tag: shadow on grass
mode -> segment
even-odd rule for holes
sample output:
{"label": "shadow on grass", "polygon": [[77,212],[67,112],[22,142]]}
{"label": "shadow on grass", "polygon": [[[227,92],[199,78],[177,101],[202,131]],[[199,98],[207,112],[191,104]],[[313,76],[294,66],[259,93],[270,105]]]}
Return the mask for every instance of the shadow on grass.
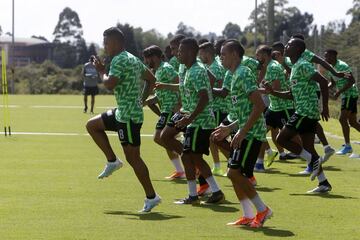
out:
{"label": "shadow on grass", "polygon": [[228,201],[225,201],[221,204],[208,204],[202,203],[196,207],[206,208],[211,210],[215,212],[238,212],[239,210],[238,208],[227,206],[225,205],[240,205],[238,204],[232,203]]}
{"label": "shadow on grass", "polygon": [[257,186],[254,188],[258,191],[263,192],[273,192],[278,190],[282,190],[282,188],[273,187],[275,188],[265,187]]}
{"label": "shadow on grass", "polygon": [[316,194],[309,194],[303,193],[299,194],[295,193],[289,194],[291,196],[298,196],[315,197],[325,198],[334,199],[357,199],[356,197],[346,196],[335,194],[328,193]]}
{"label": "shadow on grass", "polygon": [[272,227],[264,226],[260,228],[252,228],[245,226],[243,226],[238,228],[242,228],[240,229],[245,230],[255,232],[263,232],[265,236],[280,237],[292,237],[296,235],[292,232],[288,230],[277,229]]}
{"label": "shadow on grass", "polygon": [[152,179],[152,181],[157,182],[163,182],[175,184],[187,184],[187,183],[186,179],[176,179],[172,180],[162,179]]}
{"label": "shadow on grass", "polygon": [[333,166],[326,166],[322,168],[326,171],[341,171],[341,169]]}
{"label": "shadow on grass", "polygon": [[142,213],[136,213],[128,211],[105,211],[104,214],[113,215],[129,216],[127,218],[127,219],[136,220],[147,220],[158,221],[169,220],[174,219],[183,218],[183,216],[174,215],[166,214],[158,212]]}

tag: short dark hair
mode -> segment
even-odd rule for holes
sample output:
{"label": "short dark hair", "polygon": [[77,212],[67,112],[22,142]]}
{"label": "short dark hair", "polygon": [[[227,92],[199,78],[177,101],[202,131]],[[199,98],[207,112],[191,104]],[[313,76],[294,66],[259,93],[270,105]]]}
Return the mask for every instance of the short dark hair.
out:
{"label": "short dark hair", "polygon": [[218,39],[215,43],[214,45],[216,54],[219,55],[220,55],[221,48],[223,44],[226,40],[224,39]]}
{"label": "short dark hair", "polygon": [[181,40],[180,44],[184,45],[191,50],[195,54],[193,55],[197,55],[199,50],[199,47],[197,42],[196,39],[192,38],[183,38],[185,39]]}
{"label": "short dark hair", "polygon": [[236,52],[240,58],[240,60],[243,56],[245,52],[244,48],[240,42],[238,40],[234,39],[229,39],[225,41],[224,41],[222,45],[228,47],[232,52]]}
{"label": "short dark hair", "polygon": [[124,42],[125,37],[124,36],[123,32],[117,27],[109,27],[111,28],[106,29],[103,34],[104,37],[113,37],[120,42]]}
{"label": "short dark hair", "polygon": [[257,49],[257,51],[262,52],[269,56],[271,56],[272,48],[266,45],[260,45]]}
{"label": "short dark hair", "polygon": [[296,38],[300,39],[304,41],[305,39],[304,35],[300,33],[296,33],[294,34],[290,37],[295,38]]}
{"label": "short dark hair", "polygon": [[279,41],[274,43],[273,43],[272,47],[272,51],[278,51],[282,54],[284,54],[284,51],[285,47],[283,43]]}
{"label": "short dark hair", "polygon": [[293,40],[292,40],[294,44],[300,51],[302,54],[305,51],[306,47],[305,41],[299,38],[293,38]]}
{"label": "short dark hair", "polygon": [[143,54],[145,58],[154,56],[161,58],[163,57],[163,53],[160,47],[159,47],[155,45],[152,45],[143,50]]}
{"label": "short dark hair", "polygon": [[199,49],[201,49],[205,51],[210,53],[211,54],[215,54],[215,50],[214,45],[210,42],[206,42],[202,44],[199,47]]}
{"label": "short dark hair", "polygon": [[170,40],[171,45],[172,44],[174,44],[179,45],[182,40],[186,38],[184,35],[180,34],[176,35]]}
{"label": "short dark hair", "polygon": [[336,57],[337,57],[338,52],[334,49],[329,49],[325,50],[325,53],[327,53]]}

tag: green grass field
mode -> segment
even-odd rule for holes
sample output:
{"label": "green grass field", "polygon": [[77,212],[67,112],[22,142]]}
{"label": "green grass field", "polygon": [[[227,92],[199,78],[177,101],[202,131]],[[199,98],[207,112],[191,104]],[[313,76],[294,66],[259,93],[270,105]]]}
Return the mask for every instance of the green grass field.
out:
{"label": "green grass field", "polygon": [[[216,177],[227,196],[228,203],[216,206],[181,206],[173,204],[174,199],[187,196],[186,182],[170,182],[163,178],[172,171],[172,167],[164,151],[153,142],[151,137],[143,137],[141,149],[142,155],[148,165],[154,186],[164,200],[151,214],[138,214],[137,211],[142,207],[144,195],[128,163],[108,179],[100,180],[96,178],[105,165],[103,156],[90,137],[85,135],[85,122],[92,116],[82,113],[82,96],[73,96],[10,96],[11,112],[11,126],[14,132],[51,133],[74,133],[79,134],[70,136],[38,135],[14,135],[8,138],[0,136],[0,239],[47,239],[83,239],[251,239],[360,239],[359,225],[360,221],[359,199],[360,195],[360,160],[335,156],[325,166],[327,176],[333,186],[333,192],[325,195],[309,195],[305,192],[316,186],[316,181],[311,183],[309,177],[300,177],[295,174],[305,166],[304,161],[275,162],[266,174],[255,174],[259,184],[257,188],[262,197],[274,212],[274,217],[266,223],[263,228],[254,230],[244,227],[229,227],[224,225],[240,216],[240,207],[229,180],[223,177]],[[141,134],[152,134],[157,119],[149,110],[145,110],[145,120]],[[115,106],[113,96],[97,96],[96,113],[103,112],[107,106]],[[341,136],[340,126],[336,120],[332,120],[324,125],[325,131]],[[124,159],[120,144],[116,136],[110,136],[111,142],[118,155]],[[342,141],[333,137],[329,137],[330,143],[336,148],[341,147]],[[360,140],[360,133],[352,133],[352,140]],[[353,144],[354,150],[360,154],[360,146]],[[323,153],[322,148],[317,144],[318,153]],[[0,128],[3,128],[1,108]],[[222,166],[225,171],[225,158]],[[211,162],[211,158],[205,158]]]}

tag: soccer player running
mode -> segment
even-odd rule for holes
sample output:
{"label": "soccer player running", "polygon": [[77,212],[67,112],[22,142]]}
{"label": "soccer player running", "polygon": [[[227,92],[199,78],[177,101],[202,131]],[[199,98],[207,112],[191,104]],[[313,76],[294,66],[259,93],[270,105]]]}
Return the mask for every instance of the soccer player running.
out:
{"label": "soccer player running", "polygon": [[179,71],[180,63],[178,59],[178,51],[181,40],[182,40],[186,37],[185,36],[180,34],[173,37],[170,41],[170,46],[172,57],[169,61],[169,63],[178,73]]}
{"label": "soccer player running", "polygon": [[[278,144],[303,158],[308,164],[312,165],[311,181],[317,177],[319,182],[318,186],[307,192],[322,193],[327,192],[331,190],[331,185],[327,180],[321,166],[324,160],[317,153],[314,146],[314,141],[316,129],[320,116],[317,93],[317,83],[319,83],[322,95],[322,110],[321,115],[323,119],[327,121],[329,117],[328,106],[328,83],[326,79],[316,71],[313,65],[301,57],[306,48],[305,42],[297,38],[292,38],[285,47],[285,55],[288,56],[293,64],[290,77],[290,91],[274,91],[268,83],[266,86],[270,93],[275,96],[287,99],[293,99],[295,104],[295,112],[285,126],[280,132],[277,138]],[[298,133],[302,139],[303,147],[292,140]]]}
{"label": "soccer player running", "polygon": [[[266,128],[263,113],[265,106],[258,88],[256,78],[249,68],[241,64],[244,53],[244,49],[240,43],[236,40],[227,40],[224,44],[221,50],[221,58],[223,66],[228,69],[233,73],[233,78],[231,84],[231,96],[233,104],[236,109],[236,116],[237,120],[228,126],[221,126],[216,129],[213,136],[219,140],[226,138],[234,129],[239,129],[232,140],[231,147],[235,150],[229,162],[228,176],[232,182],[234,189],[243,209],[243,216],[236,221],[227,225],[248,225],[255,228],[261,227],[267,219],[271,217],[272,213],[271,209],[266,206],[247,177],[248,173],[253,171],[254,166],[261,147],[266,138]],[[256,208],[257,214],[254,216],[252,205]]]}
{"label": "soccer player running", "polygon": [[205,203],[219,203],[223,201],[225,197],[212,174],[209,166],[203,158],[203,154],[209,155],[209,138],[211,133],[215,127],[215,118],[212,109],[212,100],[211,87],[207,71],[196,59],[198,53],[199,47],[195,39],[191,38],[185,38],[180,43],[178,56],[180,63],[184,64],[187,70],[184,79],[180,78],[180,90],[183,109],[188,110],[185,114],[175,122],[175,126],[179,129],[186,128],[184,138],[182,160],[185,170],[188,186],[189,196],[177,202],[179,204],[198,204],[199,200],[196,185],[196,169],[198,169],[210,187],[212,194]]}
{"label": "soccer player running", "polygon": [[[280,153],[284,153],[284,149],[276,142],[276,137],[280,130],[293,114],[295,112],[294,108],[294,104],[292,100],[285,99],[279,98],[275,96],[269,95],[270,104],[265,114],[266,124],[268,128],[271,132],[272,139]],[[265,73],[263,81],[271,85],[272,89],[278,91],[289,91],[289,84],[287,80],[284,72],[284,68],[277,61],[272,59],[272,50],[269,46],[263,45],[258,47],[256,54],[257,59],[260,63]],[[272,162],[268,162],[266,166],[270,166]]]}
{"label": "soccer player running", "polygon": [[[199,57],[202,62],[215,77],[215,82],[212,88],[218,88],[218,89],[222,88],[224,78],[225,74],[225,70],[221,64],[215,59],[215,50],[214,45],[210,42],[205,42],[199,46]],[[216,121],[216,126],[220,125],[220,124],[226,117],[228,113],[228,105],[226,101],[221,96],[216,94],[217,92],[212,91],[214,95],[213,104],[213,109]],[[215,175],[222,176],[224,173],[221,168],[219,154],[219,149],[216,144],[210,141],[210,149],[213,159],[214,163],[214,167],[212,169],[212,173]]]}
{"label": "soccer player running", "polygon": [[[185,174],[181,163],[179,155],[175,152],[168,150],[165,146],[160,137],[162,131],[172,116],[178,109],[178,105],[179,97],[177,92],[165,89],[160,90],[156,89],[154,97],[147,100],[146,103],[153,112],[159,116],[159,119],[156,125],[156,128],[154,136],[154,141],[161,146],[165,148],[170,159],[175,168],[175,172],[170,175],[167,179],[171,179],[185,178]],[[145,62],[149,67],[155,71],[156,83],[163,83],[178,84],[178,75],[174,68],[170,64],[163,61],[162,59],[163,53],[160,47],[153,45],[143,50],[143,54]],[[159,107],[155,104],[158,103]]]}
{"label": "soccer player running", "polygon": [[[360,125],[357,121],[357,110],[358,90],[355,84],[355,80],[352,73],[351,69],[348,64],[341,60],[337,58],[337,51],[333,49],[329,49],[325,51],[325,60],[333,66],[336,71],[349,73],[350,78],[337,77],[328,71],[326,72],[326,76],[331,79],[332,85],[336,85],[337,90],[335,94],[335,98],[341,97],[341,111],[339,120],[341,125],[345,143],[343,146],[336,154],[340,155],[344,155],[352,152],[352,148],[350,142],[350,129],[349,125],[354,128],[358,131],[360,131]],[[356,157],[355,153],[352,157]]]}
{"label": "soccer player running", "polygon": [[[113,27],[103,31],[105,53],[112,58],[109,74],[105,74],[105,67],[99,59],[96,59],[95,66],[103,78],[103,82],[105,87],[110,90],[114,90],[115,97],[118,107],[91,118],[87,123],[86,128],[92,138],[107,158],[107,163],[104,170],[97,178],[101,179],[109,176],[115,171],[122,167],[123,163],[115,154],[110,144],[105,131],[117,131],[126,159],[132,167],[145,192],[146,196],[144,206],[141,212],[148,212],[162,201],[160,195],[156,194],[151,182],[148,169],[140,155],[140,131],[143,120],[143,113],[142,104],[146,99],[153,88],[155,81],[155,77],[138,58],[127,52],[124,47],[125,43],[124,36],[120,29]],[[141,88],[143,80],[145,81],[144,89]]]}

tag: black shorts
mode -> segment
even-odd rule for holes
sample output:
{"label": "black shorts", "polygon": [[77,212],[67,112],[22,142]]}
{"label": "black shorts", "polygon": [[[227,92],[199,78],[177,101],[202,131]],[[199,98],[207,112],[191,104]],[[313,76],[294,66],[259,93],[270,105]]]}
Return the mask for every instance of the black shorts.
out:
{"label": "black shorts", "polygon": [[357,103],[358,97],[346,97],[341,99],[341,110],[347,110],[351,112],[352,113],[357,113]]}
{"label": "black shorts", "polygon": [[209,155],[209,148],[210,136],[213,131],[213,129],[203,129],[199,127],[187,127],[184,136],[183,151],[184,153],[188,152],[193,153],[204,154]]}
{"label": "black shorts", "polygon": [[252,139],[250,140],[244,139],[241,144],[240,149],[235,149],[232,154],[230,160],[228,164],[228,168],[235,169],[239,169],[242,174],[247,177],[252,177],[253,175],[253,170],[263,142],[260,141],[256,139]]}
{"label": "black shorts", "polygon": [[99,92],[99,90],[97,86],[93,87],[84,87],[83,92],[84,95],[89,95],[94,96],[98,94]]}
{"label": "black shorts", "polygon": [[294,113],[296,111],[293,109],[289,109],[281,111],[276,112],[269,109],[268,109],[265,114],[266,125],[271,127],[275,129],[277,128],[282,129],[283,127]]}
{"label": "black shorts", "polygon": [[318,123],[318,119],[311,119],[305,116],[298,115],[297,113],[294,113],[290,118],[288,122],[286,123],[286,127],[287,127],[294,130],[300,134],[311,133],[316,133],[316,127]]}
{"label": "black shorts", "polygon": [[167,124],[170,120],[173,115],[173,113],[166,112],[162,112],[159,117],[159,119],[156,125],[156,129],[159,130],[164,129]]}
{"label": "black shorts", "polygon": [[175,113],[167,123],[166,125],[170,127],[175,128],[180,132],[184,132],[186,131],[186,127],[182,128],[179,128],[175,127],[175,123],[183,118],[184,114],[183,114],[179,112]]}
{"label": "black shorts", "polygon": [[115,113],[116,109],[112,109],[114,110],[108,110],[108,111],[101,114],[101,117],[104,123],[105,129],[105,130],[110,131],[114,131],[118,133],[118,136],[120,140],[121,144],[125,146],[129,144],[133,146],[140,146],[141,142],[140,132],[142,124],[143,123],[135,123],[131,120],[125,123],[121,122],[118,122],[115,117]]}
{"label": "black shorts", "polygon": [[216,121],[216,126],[217,126],[221,125],[219,124],[222,123],[224,119],[226,119],[228,114],[223,112],[218,111],[214,111],[214,113]]}

